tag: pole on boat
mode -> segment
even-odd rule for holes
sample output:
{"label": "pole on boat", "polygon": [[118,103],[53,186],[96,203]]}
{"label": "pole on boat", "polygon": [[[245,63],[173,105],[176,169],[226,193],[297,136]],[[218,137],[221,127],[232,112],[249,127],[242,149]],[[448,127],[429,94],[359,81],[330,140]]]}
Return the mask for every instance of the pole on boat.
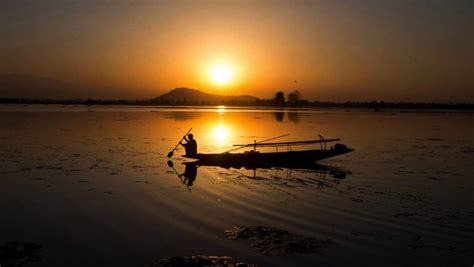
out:
{"label": "pole on boat", "polygon": [[[322,150],[326,150],[326,146],[327,147],[325,138],[320,134],[317,136],[319,136],[321,143],[320,142],[321,146],[321,150]],[[323,143],[324,145],[324,149],[323,148]]]}
{"label": "pole on boat", "polygon": [[191,132],[192,128],[190,128],[187,132],[180,140],[176,146],[167,154],[167,157],[170,158],[172,157],[174,152],[178,147],[181,142],[184,138],[184,136],[186,136]]}
{"label": "pole on boat", "polygon": [[[256,150],[256,145],[259,144],[273,140],[280,138],[285,137],[291,134],[286,134],[279,136],[270,138],[262,141],[256,142],[256,140],[254,140],[254,144],[253,145]],[[234,151],[250,146],[249,144],[245,144],[245,145],[240,146],[237,148],[232,149],[221,153],[222,154],[228,153]]]}

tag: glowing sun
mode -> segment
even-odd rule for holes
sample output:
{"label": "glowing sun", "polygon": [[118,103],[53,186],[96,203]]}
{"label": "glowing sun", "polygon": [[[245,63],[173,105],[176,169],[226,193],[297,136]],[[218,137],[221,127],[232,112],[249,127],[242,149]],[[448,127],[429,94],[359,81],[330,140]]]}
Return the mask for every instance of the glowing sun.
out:
{"label": "glowing sun", "polygon": [[223,63],[219,63],[212,66],[211,67],[209,72],[210,78],[212,82],[218,85],[227,85],[231,83],[234,79],[235,75],[235,71],[234,70],[230,64]]}
{"label": "glowing sun", "polygon": [[224,142],[227,138],[229,134],[228,129],[223,125],[218,125],[214,128],[213,133],[214,140],[220,143]]}

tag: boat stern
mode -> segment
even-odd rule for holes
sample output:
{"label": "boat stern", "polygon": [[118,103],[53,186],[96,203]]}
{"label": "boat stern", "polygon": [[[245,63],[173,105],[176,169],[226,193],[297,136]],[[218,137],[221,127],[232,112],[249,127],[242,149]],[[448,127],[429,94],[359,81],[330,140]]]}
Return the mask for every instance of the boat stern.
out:
{"label": "boat stern", "polygon": [[349,153],[355,150],[351,148],[348,148],[346,145],[338,143],[336,144],[335,145],[333,149],[339,153],[337,154],[344,154]]}

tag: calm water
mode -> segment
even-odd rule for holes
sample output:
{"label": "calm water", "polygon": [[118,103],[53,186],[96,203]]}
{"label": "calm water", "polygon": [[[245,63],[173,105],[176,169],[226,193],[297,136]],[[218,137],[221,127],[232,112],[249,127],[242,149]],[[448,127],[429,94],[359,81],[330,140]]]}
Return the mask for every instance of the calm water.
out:
{"label": "calm water", "polygon": [[[264,266],[360,266],[375,265],[472,266],[474,262],[474,126],[473,113],[387,111],[378,113],[352,110],[288,111],[214,108],[202,109],[165,109],[140,107],[23,106],[0,106],[0,244],[10,241],[34,242],[41,245],[41,261],[30,266],[143,266],[156,259],[193,255],[227,255],[237,260]],[[201,152],[221,152],[231,148],[231,144],[251,142],[291,133],[278,141],[314,139],[320,134],[328,138],[339,138],[356,152],[320,162],[325,166],[322,170],[289,170],[280,168],[251,170],[201,166],[197,170],[197,176],[191,186],[186,186],[176,172],[183,173],[185,168],[180,157],[183,151],[175,152],[174,170],[167,165],[166,155],[191,126]],[[224,231],[238,225],[275,227],[299,235],[333,241],[332,245],[309,254],[263,255],[246,240],[229,240]],[[348,172],[344,179],[332,176],[331,169]]]}

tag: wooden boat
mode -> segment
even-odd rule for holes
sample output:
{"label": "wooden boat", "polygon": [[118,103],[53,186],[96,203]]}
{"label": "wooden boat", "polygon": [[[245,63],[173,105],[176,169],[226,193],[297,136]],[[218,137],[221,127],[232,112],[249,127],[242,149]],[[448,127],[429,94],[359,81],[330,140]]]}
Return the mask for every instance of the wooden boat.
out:
{"label": "wooden boat", "polygon": [[188,161],[182,162],[183,165],[188,166],[194,166],[198,167],[205,166],[219,167],[228,169],[230,168],[239,169],[243,168],[249,170],[264,169],[283,168],[291,170],[303,170],[313,172],[329,174],[335,178],[341,179],[345,178],[347,171],[339,168],[327,165],[323,165],[315,162],[309,162],[305,161],[297,162],[278,162],[274,163],[270,162],[247,162],[226,160],[204,161],[198,160],[196,161]]}
{"label": "wooden boat", "polygon": [[219,167],[229,169],[228,168],[253,170],[254,172],[253,178],[255,178],[257,169],[264,169],[268,170],[275,169],[288,169],[287,175],[291,175],[291,171],[296,170],[303,170],[306,172],[331,175],[329,176],[338,179],[345,179],[348,171],[335,167],[328,165],[324,165],[314,162],[282,162],[274,164],[266,162],[259,164],[254,163],[230,162],[232,161],[225,162],[213,161],[203,162],[199,160],[197,161],[188,161],[181,163],[187,167],[191,167],[198,168],[196,167],[206,166]]}
{"label": "wooden boat", "polygon": [[[196,159],[203,165],[226,165],[231,167],[240,166],[253,166],[270,165],[275,166],[282,165],[308,163],[352,152],[353,150],[342,144],[336,144],[328,149],[326,143],[338,141],[341,139],[326,139],[322,138],[318,140],[286,142],[270,143],[262,141],[258,143],[256,142],[249,144],[237,144],[237,149],[241,149],[245,147],[253,147],[253,150],[248,151],[241,153],[231,153],[227,152],[223,153],[210,153],[212,154],[199,153],[196,155],[183,155],[183,157]],[[322,149],[300,150],[293,151],[291,147],[295,146],[315,144],[320,143]],[[261,152],[257,151],[257,147],[287,147],[287,150],[282,152]]]}

